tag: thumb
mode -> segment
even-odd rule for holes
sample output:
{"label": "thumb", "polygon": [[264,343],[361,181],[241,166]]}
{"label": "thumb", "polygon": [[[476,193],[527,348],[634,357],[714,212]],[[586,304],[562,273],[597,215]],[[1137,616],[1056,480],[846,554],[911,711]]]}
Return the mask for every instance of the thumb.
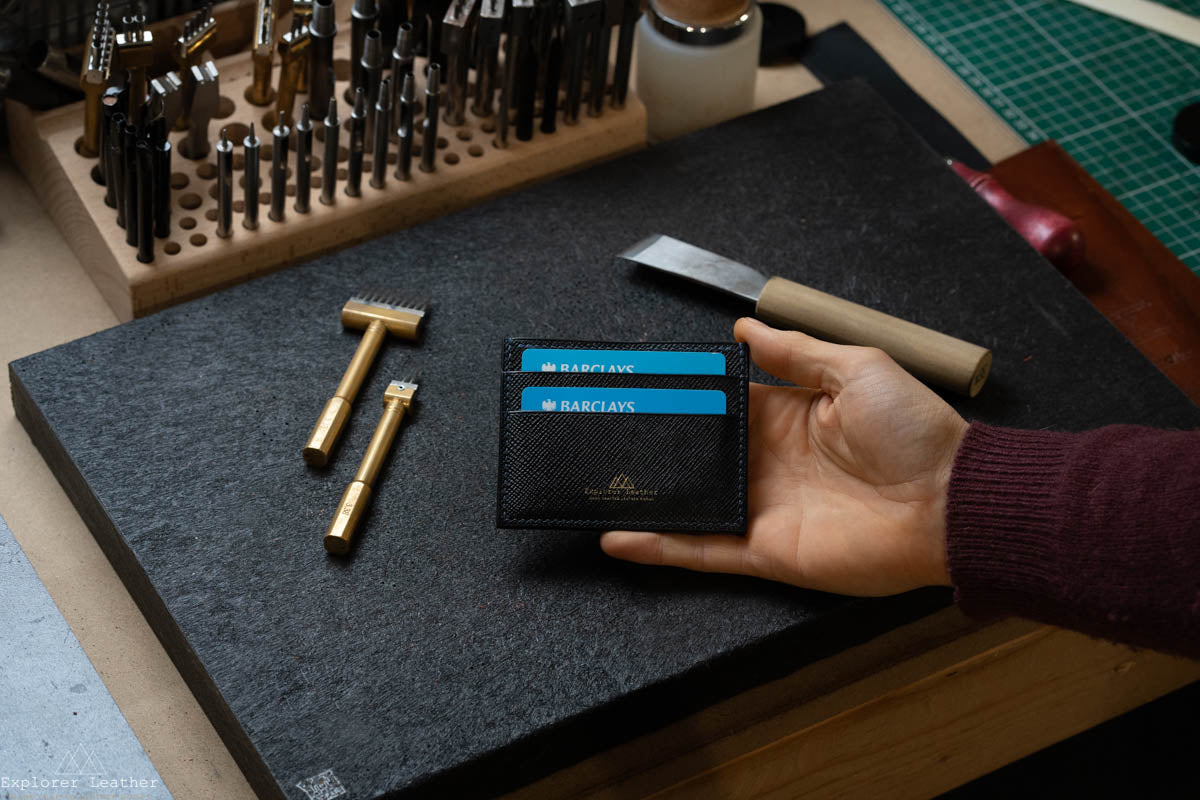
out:
{"label": "thumb", "polygon": [[752,360],[767,373],[806,388],[819,389],[835,395],[844,386],[845,354],[847,348],[817,339],[800,332],[777,330],[749,316],[736,321],[734,328],[735,340],[748,344]]}

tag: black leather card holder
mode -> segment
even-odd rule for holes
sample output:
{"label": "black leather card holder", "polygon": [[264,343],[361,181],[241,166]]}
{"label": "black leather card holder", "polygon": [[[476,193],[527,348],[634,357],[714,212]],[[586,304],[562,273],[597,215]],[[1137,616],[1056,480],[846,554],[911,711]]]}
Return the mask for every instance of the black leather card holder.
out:
{"label": "black leather card holder", "polygon": [[[746,525],[748,358],[745,346],[737,343],[635,343],[508,339],[503,346],[497,523],[501,528],[606,529],[744,533]],[[725,394],[725,414],[631,413],[521,410],[522,391],[528,387],[606,387],[616,389],[650,389],[717,390]],[[613,374],[598,372],[521,372],[521,353],[527,348],[713,352],[724,354],[726,367],[724,375]]]}

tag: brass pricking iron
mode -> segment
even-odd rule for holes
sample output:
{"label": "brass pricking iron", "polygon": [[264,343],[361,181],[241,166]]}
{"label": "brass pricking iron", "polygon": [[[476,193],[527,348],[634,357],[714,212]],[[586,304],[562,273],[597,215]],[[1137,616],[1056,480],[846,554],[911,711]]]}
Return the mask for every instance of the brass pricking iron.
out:
{"label": "brass pricking iron", "polygon": [[392,381],[385,392],[383,404],[384,410],[353,480],[344,491],[336,513],[323,539],[324,548],[330,553],[340,555],[347,553],[359,521],[369,503],[376,480],[405,414],[410,408],[418,386],[416,377]]}
{"label": "brass pricking iron", "polygon": [[428,303],[403,298],[388,290],[372,289],[351,297],[342,309],[341,320],[344,328],[365,329],[363,337],[333,396],[326,404],[303,450],[304,461],[313,466],[325,466],[349,416],[353,401],[387,334],[406,339],[416,339],[421,325],[427,313]]}

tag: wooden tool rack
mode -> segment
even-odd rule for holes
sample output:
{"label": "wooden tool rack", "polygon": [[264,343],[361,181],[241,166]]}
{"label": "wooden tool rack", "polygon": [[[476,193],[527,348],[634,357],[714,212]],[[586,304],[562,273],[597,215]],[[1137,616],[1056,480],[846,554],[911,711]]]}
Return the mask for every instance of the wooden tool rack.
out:
{"label": "wooden tool rack", "polygon": [[[315,119],[312,209],[306,215],[295,212],[289,198],[283,222],[273,222],[262,208],[257,231],[241,226],[243,160],[240,143],[252,121],[261,140],[261,204],[270,204],[271,129],[274,124],[274,106],[256,107],[243,100],[253,69],[248,51],[218,60],[221,105],[209,128],[211,147],[207,157],[193,162],[179,154],[178,144],[186,132],[172,132],[172,217],[169,237],[156,240],[154,262],[141,264],[116,221],[116,211],[104,204],[105,189],[92,176],[95,161],[76,152],[82,137],[83,102],[39,114],[18,103],[10,103],[8,114],[13,157],[84,267],[122,322],[345,246],[450,213],[487,199],[645,146],[645,110],[631,91],[624,109],[606,108],[598,118],[581,114],[577,124],[565,125],[560,117],[555,134],[543,134],[537,128],[531,141],[517,141],[511,126],[506,149],[494,145],[495,116],[475,116],[468,101],[464,125],[452,126],[441,119],[435,172],[420,172],[416,156],[409,182],[394,178],[395,143],[390,149],[388,179],[382,190],[370,187],[371,157],[366,155],[361,198],[344,195],[345,168],[341,167],[334,206],[319,203],[323,128]],[[216,140],[224,127],[235,144],[234,233],[229,239],[216,236]],[[343,100],[349,77],[349,17],[340,20],[334,55],[343,142],[350,108]],[[414,63],[418,99],[423,99],[423,58]],[[287,189],[290,198],[295,193],[294,132]],[[294,114],[308,97],[302,92],[297,95]],[[349,153],[343,143],[338,160],[344,163]],[[314,118],[324,118],[324,110],[314,110]],[[415,152],[419,153],[419,126]]]}

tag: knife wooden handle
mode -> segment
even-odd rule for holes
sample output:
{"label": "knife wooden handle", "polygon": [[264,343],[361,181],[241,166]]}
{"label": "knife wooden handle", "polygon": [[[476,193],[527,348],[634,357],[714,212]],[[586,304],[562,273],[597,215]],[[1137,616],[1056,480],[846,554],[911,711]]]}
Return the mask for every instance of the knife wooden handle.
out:
{"label": "knife wooden handle", "polygon": [[876,347],[884,351],[903,367],[915,375],[943,388],[973,397],[980,391],[989,373],[993,355],[987,349],[779,277],[771,277],[762,289],[756,308],[757,315],[765,321],[804,331],[819,338],[843,344]]}

